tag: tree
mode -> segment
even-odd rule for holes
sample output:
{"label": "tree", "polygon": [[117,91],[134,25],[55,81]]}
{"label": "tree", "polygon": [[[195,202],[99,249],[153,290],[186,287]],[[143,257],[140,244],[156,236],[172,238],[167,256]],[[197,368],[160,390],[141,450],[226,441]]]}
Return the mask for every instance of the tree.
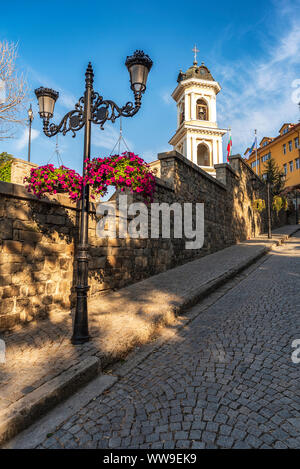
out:
{"label": "tree", "polygon": [[1,153],[0,154],[0,181],[10,182],[11,178],[11,166],[13,158],[13,156],[12,155],[7,153],[8,152],[3,152]]}
{"label": "tree", "polygon": [[21,113],[27,94],[27,85],[23,75],[19,75],[15,66],[17,55],[18,44],[6,41],[0,41],[0,139],[11,137],[12,127],[14,124],[23,122],[25,120],[20,118]]}
{"label": "tree", "polygon": [[264,177],[266,182],[269,182],[270,184],[271,189],[274,195],[278,195],[283,190],[285,182],[285,175],[284,171],[280,170],[279,166],[277,165],[275,160],[274,158],[270,158],[267,162],[265,168]]}

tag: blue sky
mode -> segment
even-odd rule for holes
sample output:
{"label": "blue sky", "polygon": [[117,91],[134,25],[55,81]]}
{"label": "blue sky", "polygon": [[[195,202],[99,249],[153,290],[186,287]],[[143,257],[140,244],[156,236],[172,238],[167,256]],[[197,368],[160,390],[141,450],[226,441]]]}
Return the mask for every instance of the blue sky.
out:
{"label": "blue sky", "polygon": [[[40,86],[52,87],[60,92],[55,111],[54,121],[58,122],[83,93],[85,67],[91,59],[95,74],[95,89],[107,99],[114,99],[120,106],[132,98],[127,70],[123,63],[127,55],[140,48],[150,55],[154,62],[140,111],[135,117],[123,119],[123,132],[130,149],[149,161],[156,159],[156,153],[172,149],[168,143],[176,128],[176,106],[170,95],[175,87],[179,69],[186,70],[193,62],[192,47],[196,43],[199,50],[198,61],[204,61],[222,87],[217,100],[218,123],[221,128],[232,127],[233,153],[243,153],[253,140],[254,129],[258,128],[258,137],[276,135],[283,122],[296,122],[300,117],[296,101],[300,99],[300,0],[271,0],[244,2],[234,0],[207,2],[200,1],[186,3],[173,0],[126,2],[117,0],[113,2],[95,1],[76,2],[51,0],[51,2],[13,1],[1,5],[0,40],[19,41],[18,69],[26,74],[30,90],[28,105],[32,101],[35,114],[33,125],[32,161],[43,165],[51,159],[55,165],[55,138],[44,137],[33,90]],[[92,156],[108,156],[118,138],[119,121],[113,125],[109,123],[104,132],[94,125],[92,131]],[[74,140],[70,135],[58,137],[63,163],[81,172],[83,136],[82,130]],[[27,159],[27,128],[18,126],[14,139],[0,141],[0,151],[7,151],[20,158]],[[224,148],[228,144],[224,136]]]}

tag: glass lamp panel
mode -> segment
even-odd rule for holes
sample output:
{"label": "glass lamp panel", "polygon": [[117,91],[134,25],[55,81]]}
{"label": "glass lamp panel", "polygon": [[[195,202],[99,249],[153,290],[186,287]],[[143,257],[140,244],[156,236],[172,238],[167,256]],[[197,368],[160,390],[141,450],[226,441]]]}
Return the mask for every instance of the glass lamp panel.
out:
{"label": "glass lamp panel", "polygon": [[44,96],[44,113],[51,117],[53,116],[55,100],[51,97],[49,96]]}
{"label": "glass lamp panel", "polygon": [[[139,64],[135,64],[130,67],[130,74],[132,87],[133,85],[136,91],[142,90],[141,89],[141,88],[146,86],[147,79],[148,73],[148,68],[143,65]],[[139,85],[138,87],[135,85]]]}
{"label": "glass lamp panel", "polygon": [[39,111],[41,116],[44,117],[52,117],[53,115],[55,100],[51,97],[47,95],[42,95],[38,97],[39,107]]}
{"label": "glass lamp panel", "polygon": [[39,111],[40,115],[43,116],[44,114],[44,96],[40,96],[38,97]]}

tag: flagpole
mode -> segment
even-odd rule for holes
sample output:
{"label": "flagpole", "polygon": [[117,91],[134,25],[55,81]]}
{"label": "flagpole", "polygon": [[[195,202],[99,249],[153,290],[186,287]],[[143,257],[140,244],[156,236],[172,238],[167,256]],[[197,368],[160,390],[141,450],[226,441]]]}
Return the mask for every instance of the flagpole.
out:
{"label": "flagpole", "polygon": [[255,140],[256,156],[256,174],[258,174],[257,161],[257,129],[255,129]]}

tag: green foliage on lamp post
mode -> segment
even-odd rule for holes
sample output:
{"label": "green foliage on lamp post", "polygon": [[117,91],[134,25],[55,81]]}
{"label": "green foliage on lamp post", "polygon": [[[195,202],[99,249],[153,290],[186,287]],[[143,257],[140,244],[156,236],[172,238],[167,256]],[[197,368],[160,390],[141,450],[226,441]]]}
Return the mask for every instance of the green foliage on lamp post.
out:
{"label": "green foliage on lamp post", "polygon": [[7,152],[4,152],[0,153],[0,181],[9,182],[11,182],[11,167],[13,159],[13,156],[7,153]]}
{"label": "green foliage on lamp post", "polygon": [[282,196],[275,195],[273,199],[273,204],[272,204],[274,212],[275,210],[277,214],[277,216],[281,209],[284,209],[286,211],[288,207],[287,199],[284,197],[280,197]]}
{"label": "green foliage on lamp post", "polygon": [[261,213],[266,207],[265,200],[263,199],[255,199],[253,202],[253,209],[258,212]]}

